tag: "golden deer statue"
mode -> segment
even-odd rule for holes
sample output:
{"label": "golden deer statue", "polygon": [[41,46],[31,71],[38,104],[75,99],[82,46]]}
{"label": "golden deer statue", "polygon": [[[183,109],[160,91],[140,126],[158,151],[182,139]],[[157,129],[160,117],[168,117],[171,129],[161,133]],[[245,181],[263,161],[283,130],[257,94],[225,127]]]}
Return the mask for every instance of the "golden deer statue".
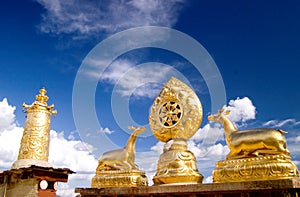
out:
{"label": "golden deer statue", "polygon": [[239,131],[234,125],[232,121],[226,116],[231,112],[229,111],[225,111],[223,107],[218,113],[208,116],[209,121],[219,122],[223,125],[227,144],[231,152],[226,156],[226,159],[232,159],[250,157],[264,155],[282,155],[289,156],[290,153],[287,148],[286,144],[286,140],[284,136],[286,132],[282,130],[278,130],[269,128],[261,128],[246,130]]}
{"label": "golden deer statue", "polygon": [[138,135],[144,132],[147,129],[144,127],[140,127],[136,128],[130,125],[129,129],[134,131],[130,136],[125,147],[122,149],[113,150],[108,152],[103,153],[103,154],[100,158],[99,157],[97,170],[103,171],[104,170],[138,170],[138,168],[135,163],[135,144],[137,136]]}

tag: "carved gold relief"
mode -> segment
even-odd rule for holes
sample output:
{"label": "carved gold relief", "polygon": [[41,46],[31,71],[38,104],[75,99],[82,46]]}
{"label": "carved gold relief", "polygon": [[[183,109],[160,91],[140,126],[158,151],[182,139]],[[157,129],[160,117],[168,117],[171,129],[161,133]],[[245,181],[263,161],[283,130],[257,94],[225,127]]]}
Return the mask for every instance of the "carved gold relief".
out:
{"label": "carved gold relief", "polygon": [[157,172],[153,179],[154,184],[158,185],[162,184],[183,183],[199,183],[203,181],[203,176],[198,171],[194,154],[187,150],[186,140],[193,136],[200,126],[202,119],[202,107],[200,101],[194,91],[185,84],[176,78],[172,77],[164,86],[152,105],[149,117],[150,128],[157,139],[163,142],[167,142],[173,139],[173,142],[170,148],[165,148],[164,153],[160,156],[157,167]]}
{"label": "carved gold relief", "polygon": [[162,125],[168,128],[170,128],[174,126],[178,123],[182,116],[182,108],[177,102],[173,101],[168,101],[161,106],[159,110],[159,120]]}
{"label": "carved gold relief", "polygon": [[213,181],[217,183],[224,182],[235,182],[246,181],[267,180],[271,180],[291,178],[295,178],[299,177],[299,173],[297,167],[291,160],[291,158],[283,155],[271,155],[269,156],[264,156],[253,158],[238,159],[234,159],[226,161],[220,161],[216,163],[216,168],[213,172]]}
{"label": "carved gold relief", "polygon": [[49,134],[50,129],[50,125],[48,120],[50,119],[50,113],[46,111],[47,112],[41,111],[30,111],[32,112],[27,114],[27,120],[24,127],[23,138],[22,136],[21,144],[18,157],[18,160],[23,159],[38,159],[48,161],[49,147],[49,140],[47,139]]}
{"label": "carved gold relief", "polygon": [[46,95],[46,89],[42,88],[39,95],[36,96],[36,101],[31,105],[23,104],[24,111],[27,113],[26,120],[24,127],[23,135],[21,140],[19,152],[18,159],[13,165],[12,168],[16,168],[25,167],[32,165],[40,165],[45,166],[43,165],[49,166],[48,162],[50,137],[50,119],[52,114],[56,114],[58,112],[55,110],[53,110],[54,105],[48,106],[47,103],[48,98]]}
{"label": "carved gold relief", "polygon": [[164,86],[152,105],[149,117],[150,128],[157,139],[163,142],[167,142],[172,139],[176,138],[184,139],[186,140],[192,137],[198,129],[202,121],[202,106],[197,96],[193,90],[185,84],[176,78],[172,77]]}
{"label": "carved gold relief", "polygon": [[148,184],[148,180],[144,172],[137,170],[124,171],[118,170],[108,170],[104,171],[97,171],[95,176],[92,179],[91,187],[94,188],[99,188],[118,187],[128,187],[147,186]]}

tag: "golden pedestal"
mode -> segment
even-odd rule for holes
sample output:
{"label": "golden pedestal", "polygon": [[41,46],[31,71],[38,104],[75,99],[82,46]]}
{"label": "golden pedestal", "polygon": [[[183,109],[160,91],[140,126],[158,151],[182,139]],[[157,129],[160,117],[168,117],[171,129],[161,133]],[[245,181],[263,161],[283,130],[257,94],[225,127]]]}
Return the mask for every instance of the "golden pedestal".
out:
{"label": "golden pedestal", "polygon": [[146,186],[148,185],[148,181],[145,172],[137,170],[126,171],[116,170],[111,170],[109,171],[97,171],[95,176],[92,178],[92,182],[91,187],[94,188],[100,188],[119,187],[135,187]]}
{"label": "golden pedestal", "polygon": [[149,116],[150,127],[155,137],[161,141],[167,143],[173,139],[173,143],[169,149],[165,149],[163,154],[160,157],[157,166],[157,173],[153,179],[154,185],[167,184],[177,184],[202,183],[203,177],[198,171],[195,157],[193,153],[187,149],[187,145],[186,141],[196,133],[202,121],[202,106],[200,101],[195,92],[188,86],[176,78],[172,77],[164,86],[159,94],[153,103]]}
{"label": "golden pedestal", "polygon": [[154,185],[167,184],[189,184],[202,183],[203,177],[198,171],[196,161],[194,154],[186,149],[186,141],[174,141],[170,149],[164,152],[160,157],[158,163],[157,172],[153,179]]}
{"label": "golden pedestal", "polygon": [[250,158],[233,159],[222,161],[216,162],[216,168],[213,172],[213,182],[217,183],[232,182],[250,181],[267,180],[273,180],[293,178],[299,178],[299,173],[297,167],[291,160],[290,156],[280,155],[267,155],[269,156],[249,157]]}

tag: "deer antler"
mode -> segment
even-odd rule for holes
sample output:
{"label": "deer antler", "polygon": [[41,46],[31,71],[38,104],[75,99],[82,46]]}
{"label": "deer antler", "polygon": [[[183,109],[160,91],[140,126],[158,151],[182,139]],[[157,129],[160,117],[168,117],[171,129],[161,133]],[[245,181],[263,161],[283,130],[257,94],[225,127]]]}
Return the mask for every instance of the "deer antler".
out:
{"label": "deer antler", "polygon": [[128,129],[130,130],[134,130],[137,129],[133,126],[128,126]]}

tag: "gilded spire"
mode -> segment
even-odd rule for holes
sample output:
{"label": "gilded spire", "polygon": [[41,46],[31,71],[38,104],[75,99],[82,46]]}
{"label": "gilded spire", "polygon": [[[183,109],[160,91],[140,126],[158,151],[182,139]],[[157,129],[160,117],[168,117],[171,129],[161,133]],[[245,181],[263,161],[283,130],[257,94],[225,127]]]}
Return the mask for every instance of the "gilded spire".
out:
{"label": "gilded spire", "polygon": [[36,101],[34,101],[31,105],[23,104],[23,108],[25,112],[26,113],[27,113],[32,110],[46,110],[50,112],[52,114],[57,114],[57,111],[55,110],[51,110],[55,107],[54,106],[53,104],[49,106],[48,106],[47,102],[49,98],[48,97],[46,94],[47,92],[45,88],[41,88],[39,92],[41,94],[36,95]]}
{"label": "gilded spire", "polygon": [[48,96],[46,96],[47,91],[45,90],[47,89],[44,88],[40,89],[39,93],[40,91],[40,94],[38,95],[36,95],[36,100],[41,103],[47,105],[47,103],[46,103],[48,100]]}
{"label": "gilded spire", "polygon": [[36,96],[36,99],[31,105],[23,104],[24,112],[27,113],[24,129],[19,151],[18,160],[13,164],[12,168],[30,167],[31,165],[35,165],[47,167],[51,166],[48,162],[49,151],[50,137],[50,123],[51,115],[57,113],[57,111],[52,109],[55,107],[52,103],[49,107],[47,103],[48,99],[46,88],[42,88]]}

